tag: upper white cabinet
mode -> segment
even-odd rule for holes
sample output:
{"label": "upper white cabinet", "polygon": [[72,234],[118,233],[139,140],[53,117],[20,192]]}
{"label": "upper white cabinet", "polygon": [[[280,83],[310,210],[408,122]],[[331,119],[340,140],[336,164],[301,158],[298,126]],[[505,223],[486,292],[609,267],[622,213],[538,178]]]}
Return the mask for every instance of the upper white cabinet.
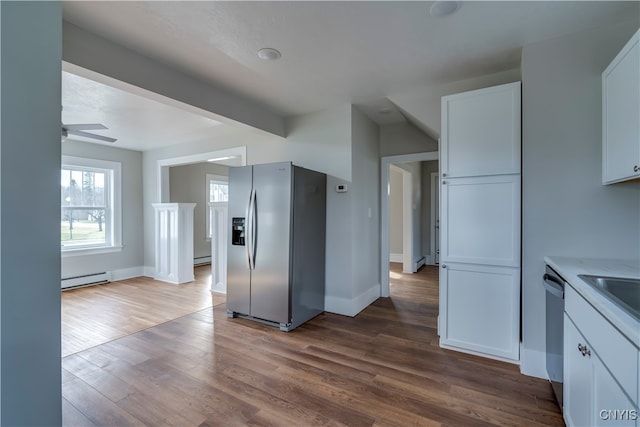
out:
{"label": "upper white cabinet", "polygon": [[603,73],[602,78],[603,124],[603,183],[608,184],[633,179],[640,178],[640,29],[625,46]]}
{"label": "upper white cabinet", "polygon": [[441,169],[443,177],[462,177],[504,174],[519,174],[521,167],[521,115],[520,82],[509,84],[448,96],[442,98],[442,124]]}
{"label": "upper white cabinet", "polygon": [[521,154],[520,113],[520,82],[448,96],[442,98],[441,177],[440,183],[441,199],[440,313],[439,322],[440,346],[502,360],[515,361],[519,359],[521,195],[520,173]]}

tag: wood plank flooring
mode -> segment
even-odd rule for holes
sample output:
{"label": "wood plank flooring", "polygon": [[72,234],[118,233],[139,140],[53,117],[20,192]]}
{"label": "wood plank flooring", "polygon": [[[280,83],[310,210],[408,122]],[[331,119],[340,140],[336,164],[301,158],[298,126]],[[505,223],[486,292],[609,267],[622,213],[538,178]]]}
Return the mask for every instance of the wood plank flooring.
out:
{"label": "wood plank flooring", "polygon": [[63,423],[67,426],[141,425],[154,426],[353,426],[484,425],[523,426],[564,425],[548,382],[520,375],[517,366],[440,349],[435,328],[437,312],[437,268],[425,267],[416,275],[404,275],[392,264],[391,298],[381,298],[354,318],[325,313],[288,334],[245,319],[227,319],[225,304],[219,304],[78,352],[63,358]]}
{"label": "wood plank flooring", "polygon": [[177,286],[143,277],[70,290],[62,292],[62,356],[66,356],[77,352],[182,316],[225,302],[225,294],[210,293],[210,265],[195,268],[195,281]]}

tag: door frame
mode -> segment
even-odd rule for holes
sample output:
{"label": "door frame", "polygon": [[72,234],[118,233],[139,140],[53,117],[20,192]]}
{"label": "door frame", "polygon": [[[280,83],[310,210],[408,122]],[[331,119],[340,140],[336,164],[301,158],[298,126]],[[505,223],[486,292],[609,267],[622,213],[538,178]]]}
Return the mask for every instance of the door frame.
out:
{"label": "door frame", "polygon": [[[431,265],[439,265],[439,260],[436,251],[436,224],[439,227],[438,221],[440,217],[439,213],[440,209],[440,195],[438,183],[439,183],[439,177],[440,171],[436,172],[432,172],[430,180],[430,228],[430,241]],[[438,197],[438,209],[437,212],[435,206],[436,204],[436,197]]]}
{"label": "door frame", "polygon": [[439,151],[433,151],[427,152],[399,155],[381,157],[381,174],[380,191],[381,209],[380,234],[381,238],[380,253],[380,284],[381,282],[380,293],[381,297],[389,297],[389,189],[389,173],[390,165],[394,163],[404,163],[418,161],[424,161],[439,160]]}
{"label": "door frame", "polygon": [[206,162],[211,159],[226,157],[238,157],[240,160],[240,166],[246,166],[246,145],[232,148],[178,157],[157,160],[157,177],[158,203],[169,203],[170,190],[169,169],[173,166],[193,164]]}

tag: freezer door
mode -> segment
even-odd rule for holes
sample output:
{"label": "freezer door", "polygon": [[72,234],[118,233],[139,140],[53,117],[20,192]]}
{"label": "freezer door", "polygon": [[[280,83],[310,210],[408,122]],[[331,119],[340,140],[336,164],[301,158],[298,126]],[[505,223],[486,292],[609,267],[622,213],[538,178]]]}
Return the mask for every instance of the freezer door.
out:
{"label": "freezer door", "polygon": [[255,194],[253,225],[252,233],[255,233],[254,264],[251,281],[251,316],[283,324],[290,323],[290,296],[289,292],[290,264],[291,207],[292,187],[292,163],[274,163],[276,164],[254,165],[253,178]]}
{"label": "freezer door", "polygon": [[249,267],[248,224],[248,211],[252,185],[252,166],[229,168],[228,217],[228,232],[227,267],[227,311],[248,315],[250,314],[250,300],[251,276]]}

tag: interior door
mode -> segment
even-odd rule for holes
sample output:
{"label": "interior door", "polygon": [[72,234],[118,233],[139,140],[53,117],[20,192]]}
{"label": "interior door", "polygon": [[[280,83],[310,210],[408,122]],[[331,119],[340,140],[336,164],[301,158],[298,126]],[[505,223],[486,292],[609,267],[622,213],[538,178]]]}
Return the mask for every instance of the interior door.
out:
{"label": "interior door", "polygon": [[253,179],[255,194],[255,204],[254,208],[255,222],[255,230],[254,266],[251,279],[251,316],[279,323],[286,324],[290,322],[290,303],[289,298],[291,217],[292,179],[292,168],[291,163],[274,163],[276,164],[255,165]]}

